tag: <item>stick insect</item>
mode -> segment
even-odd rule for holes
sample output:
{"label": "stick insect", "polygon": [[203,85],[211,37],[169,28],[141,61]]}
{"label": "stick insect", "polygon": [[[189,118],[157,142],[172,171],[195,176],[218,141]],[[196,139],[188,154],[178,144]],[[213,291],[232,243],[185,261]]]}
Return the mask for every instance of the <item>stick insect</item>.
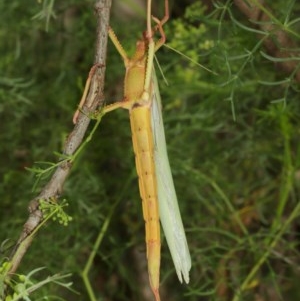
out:
{"label": "stick insect", "polygon": [[[189,271],[191,267],[191,259],[180,214],[168,158],[161,109],[161,101],[157,81],[153,64],[155,52],[164,44],[166,39],[163,26],[169,18],[168,0],[165,0],[165,16],[160,20],[151,15],[151,0],[147,0],[147,29],[142,39],[137,42],[135,54],[130,59],[112,29],[109,29],[109,36],[124,61],[126,71],[124,85],[124,96],[123,100],[104,107],[102,112],[105,114],[118,108],[128,109],[130,114],[130,120],[137,173],[139,177],[139,188],[142,201],[143,214],[145,222],[148,269],[150,284],[156,300],[160,301],[159,288],[160,256],[161,249],[160,228],[159,220],[161,221],[178,277],[181,283],[183,278],[187,284],[189,280]],[[74,114],[73,121],[76,123],[80,110],[84,103],[91,77],[92,68],[87,82],[86,87],[78,109]],[[153,37],[156,32],[160,32],[161,38],[155,42]],[[152,19],[156,24],[152,29],[151,25]]]}

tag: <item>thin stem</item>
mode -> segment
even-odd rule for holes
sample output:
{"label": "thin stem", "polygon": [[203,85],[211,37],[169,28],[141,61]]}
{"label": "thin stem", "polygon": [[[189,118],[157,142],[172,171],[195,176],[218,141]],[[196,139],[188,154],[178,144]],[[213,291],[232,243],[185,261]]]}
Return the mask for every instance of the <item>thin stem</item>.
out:
{"label": "thin stem", "polygon": [[[29,216],[25,224],[17,242],[10,256],[11,266],[9,271],[9,275],[15,273],[19,265],[31,244],[34,237],[43,219],[43,215],[39,207],[39,199],[47,200],[53,198],[58,198],[62,192],[64,183],[71,170],[72,165],[70,161],[65,161],[58,166],[48,183],[44,187],[38,196],[29,203]],[[98,21],[97,30],[97,39],[94,63],[104,67],[106,59],[107,37],[107,32],[109,21],[109,17],[111,4],[111,0],[100,0],[95,4],[95,8]],[[95,111],[99,104],[103,99],[105,67],[97,68],[97,73],[91,81],[91,86],[86,100],[86,104],[89,114]],[[63,152],[67,156],[72,156],[80,146],[84,137],[90,121],[89,117],[82,114],[79,115],[78,122],[68,137]]]}

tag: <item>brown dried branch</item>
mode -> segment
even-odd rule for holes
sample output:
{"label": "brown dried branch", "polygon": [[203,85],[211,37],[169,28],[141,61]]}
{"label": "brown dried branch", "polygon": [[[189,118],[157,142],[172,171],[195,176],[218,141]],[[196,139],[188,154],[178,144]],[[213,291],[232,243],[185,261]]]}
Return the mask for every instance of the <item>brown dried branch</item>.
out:
{"label": "brown dried branch", "polygon": [[296,43],[288,36],[287,32],[279,28],[278,29],[278,25],[274,24],[269,16],[264,9],[271,10],[265,5],[263,0],[234,0],[234,2],[243,14],[247,16],[249,20],[254,22],[262,31],[270,33],[270,36],[264,40],[264,44],[267,50],[270,55],[276,58],[287,58],[291,57],[291,60],[276,63],[277,66],[286,73],[289,74],[295,72],[295,78],[297,82],[300,82],[300,70],[296,70],[299,68],[299,61],[293,60],[292,57],[300,57],[300,52],[295,50],[297,47]]}
{"label": "brown dried branch", "polygon": [[[95,56],[94,61],[99,67],[94,75],[92,79],[90,88],[83,110],[87,114],[80,114],[77,123],[67,139],[63,151],[64,155],[69,156],[73,155],[80,145],[83,139],[90,121],[89,117],[104,100],[103,92],[104,88],[105,68],[109,19],[110,14],[111,0],[98,0],[95,5],[95,11],[97,19],[97,36]],[[10,257],[11,264],[10,275],[16,271],[22,259],[32,242],[34,235],[32,235],[42,221],[43,217],[42,211],[39,208],[39,200],[57,199],[62,193],[64,183],[72,167],[72,162],[64,160],[57,168],[49,181],[42,190],[38,196],[31,201],[28,208],[29,212],[29,216],[25,224],[24,224],[22,232],[14,249]]]}

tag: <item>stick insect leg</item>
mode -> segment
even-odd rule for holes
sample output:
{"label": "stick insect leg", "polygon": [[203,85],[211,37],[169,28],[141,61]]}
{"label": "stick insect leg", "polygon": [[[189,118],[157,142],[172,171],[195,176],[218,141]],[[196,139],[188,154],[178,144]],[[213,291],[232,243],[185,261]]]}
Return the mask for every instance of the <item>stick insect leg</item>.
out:
{"label": "stick insect leg", "polygon": [[86,100],[87,95],[89,90],[92,78],[95,73],[96,69],[98,68],[99,64],[95,64],[95,65],[91,67],[85,86],[84,91],[77,109],[73,116],[73,123],[76,124],[78,120],[79,113],[80,113],[83,106]]}
{"label": "stick insect leg", "polygon": [[107,105],[102,109],[102,113],[105,114],[114,110],[121,108],[126,109],[130,109],[132,105],[131,103],[125,100],[121,100],[123,101],[120,101]]}
{"label": "stick insect leg", "polygon": [[120,42],[116,35],[112,29],[113,28],[109,27],[108,32],[110,38],[112,42],[123,59],[125,64],[126,67],[129,60],[127,54]]}
{"label": "stick insect leg", "polygon": [[[165,14],[163,18],[158,22],[156,23],[160,23],[162,27],[169,19],[169,0],[165,0]],[[155,21],[155,19],[159,20],[158,19],[152,16],[152,17]],[[155,28],[156,31],[159,28]]]}
{"label": "stick insect leg", "polygon": [[165,0],[165,13],[164,17],[160,20],[157,18],[153,16],[152,15],[152,19],[158,24],[154,27],[154,32],[158,30],[160,33],[161,37],[155,44],[155,52],[164,44],[166,40],[166,36],[164,31],[163,29],[163,25],[168,21],[169,17],[169,5],[168,0]]}
{"label": "stick insect leg", "polygon": [[[148,40],[148,59],[147,57],[148,62],[146,68],[146,74],[143,94],[141,98],[145,100],[149,100],[149,90],[153,65],[153,61],[155,52],[165,43],[166,38],[165,33],[163,29],[163,24],[165,24],[169,18],[169,4],[168,0],[165,0],[165,14],[162,20],[160,20],[152,15],[152,19],[158,24],[153,28],[153,31],[150,27],[150,31],[149,33],[149,28],[151,21],[151,17],[150,19],[151,14],[150,9],[151,11],[151,0],[148,0],[147,15],[147,31],[145,36],[143,37]],[[160,32],[161,36],[160,40],[159,40],[155,43],[154,44],[153,36],[156,30]]]}

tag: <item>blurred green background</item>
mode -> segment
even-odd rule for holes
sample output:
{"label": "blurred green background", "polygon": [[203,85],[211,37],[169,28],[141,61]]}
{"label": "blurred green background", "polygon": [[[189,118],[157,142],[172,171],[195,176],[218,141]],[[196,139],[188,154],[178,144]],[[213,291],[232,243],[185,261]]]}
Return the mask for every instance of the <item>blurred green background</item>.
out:
{"label": "blurred green background", "polygon": [[[181,285],[178,281],[166,242],[162,242],[161,289],[162,300],[296,300],[300,297],[299,282],[299,187],[300,183],[299,156],[299,80],[294,76],[299,68],[300,36],[299,1],[269,1],[261,13],[269,18],[254,23],[238,6],[239,1],[171,1],[171,20],[165,25],[168,44],[213,72],[208,71],[165,46],[156,55],[169,85],[158,72],[163,105],[163,110],[169,157],[192,258],[191,280],[189,285]],[[27,205],[49,179],[45,177],[35,185],[37,177],[24,168],[46,167],[42,162],[56,162],[57,158],[54,153],[62,150],[66,137],[73,127],[72,116],[80,99],[88,73],[94,58],[96,23],[91,0],[0,1],[0,112],[1,120],[0,131],[0,213],[0,264],[8,256],[28,216]],[[53,283],[41,287],[29,297],[33,300],[88,300],[81,274],[99,231],[105,222],[109,222],[90,274],[90,278],[97,300],[153,300],[149,287],[145,258],[144,227],[132,148],[128,112],[120,110],[105,115],[93,139],[87,146],[73,166],[72,172],[64,186],[63,198],[68,200],[69,205],[65,210],[74,219],[66,228],[54,222],[48,222],[37,234],[17,273],[25,275],[40,267],[47,267],[31,278],[37,283],[49,275],[72,273],[71,279],[75,293]],[[113,3],[111,25],[126,49],[132,54],[136,43],[145,28],[145,1],[124,1]],[[109,43],[105,89],[106,103],[122,99],[124,64],[110,41]],[[289,57],[282,60],[263,43],[270,38],[282,53],[289,52]],[[154,14],[160,18],[163,13],[163,1],[154,1]],[[276,39],[279,32],[293,43],[280,44]],[[280,65],[281,61],[292,64],[292,71],[286,73]],[[260,8],[260,1],[251,1]]]}

